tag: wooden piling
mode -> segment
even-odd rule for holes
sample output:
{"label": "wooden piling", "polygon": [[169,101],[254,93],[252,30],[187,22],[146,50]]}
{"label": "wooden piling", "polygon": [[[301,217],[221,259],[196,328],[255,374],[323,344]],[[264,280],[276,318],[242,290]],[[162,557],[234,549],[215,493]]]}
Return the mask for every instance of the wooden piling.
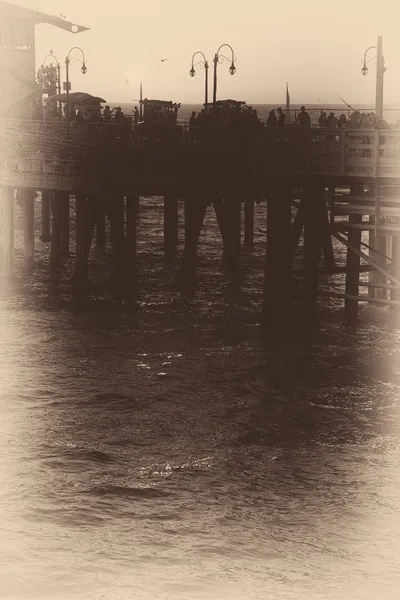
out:
{"label": "wooden piling", "polygon": [[61,204],[62,221],[61,230],[60,251],[61,257],[67,257],[69,254],[70,223],[70,200],[69,193],[64,191],[56,192],[56,194],[59,198],[58,200]]}
{"label": "wooden piling", "polygon": [[230,256],[229,233],[227,224],[226,211],[226,204],[224,199],[220,195],[216,195],[213,199],[213,206],[215,213],[223,244],[223,261],[224,263],[230,260]]}
{"label": "wooden piling", "polygon": [[[368,244],[370,248],[369,253],[368,251],[370,257],[375,259],[377,254],[371,250],[376,248],[375,247],[376,242],[375,237],[375,232],[373,229],[368,232]],[[368,280],[371,285],[368,290],[368,295],[373,298],[375,295],[375,289],[374,284],[376,280],[376,272],[374,271],[369,272]],[[370,215],[368,220],[371,225],[375,224],[375,215]]]}
{"label": "wooden piling", "polygon": [[328,189],[328,195],[329,217],[329,225],[333,225],[335,221],[335,202],[336,190],[335,186],[330,186]]}
{"label": "wooden piling", "polygon": [[[322,242],[324,261],[324,266],[328,268],[333,268],[335,265],[335,259],[332,240],[331,231],[331,227],[328,214],[328,209],[325,203],[324,204],[321,216],[322,220],[321,224],[322,232]],[[332,210],[331,213],[332,216]]]}
{"label": "wooden piling", "polygon": [[245,199],[244,208],[244,246],[247,248],[253,248],[254,244],[254,198],[250,197]]}
{"label": "wooden piling", "polygon": [[139,197],[136,195],[131,195],[126,197],[126,236],[127,256],[128,268],[134,280],[136,278],[137,264],[137,218],[139,202]]}
{"label": "wooden piling", "polygon": [[76,194],[76,198],[75,202],[76,208],[75,212],[76,216],[76,254],[75,265],[72,284],[76,287],[87,284],[88,278],[88,260],[93,236],[96,217],[96,200],[94,196],[88,197],[83,194]]}
{"label": "wooden piling", "polygon": [[42,242],[51,242],[51,200],[53,192],[44,189],[41,193],[42,198],[41,201],[41,214],[42,232],[40,238]]}
{"label": "wooden piling", "polygon": [[241,214],[242,206],[240,193],[236,193],[231,196],[230,200],[231,222],[231,232],[232,250],[232,254],[234,258],[235,266],[234,264],[235,270],[239,266],[238,264],[240,259],[241,249]]}
{"label": "wooden piling", "polygon": [[304,189],[304,252],[305,274],[305,312],[306,322],[309,323],[313,321],[316,315],[318,287],[318,269],[321,255],[322,241],[322,236],[321,223],[325,206],[324,188],[314,182],[309,182]]}
{"label": "wooden piling", "polygon": [[263,317],[262,321],[264,331],[275,332],[280,329],[287,314],[287,302],[290,295],[290,285],[292,254],[290,241],[291,231],[291,190],[283,181],[275,184],[268,195],[267,204],[267,238],[264,280],[263,311]]}
{"label": "wooden piling", "polygon": [[31,273],[34,268],[34,204],[35,194],[34,190],[28,189],[23,190],[24,230],[24,271],[27,273]]}
{"label": "wooden piling", "polygon": [[197,247],[204,218],[208,203],[200,193],[185,196],[185,245],[181,265],[178,276],[178,282],[180,285],[181,289],[193,290],[195,286],[196,272],[196,267]]}
{"label": "wooden piling", "polygon": [[105,227],[106,213],[104,199],[101,197],[96,197],[96,221],[95,225],[96,229],[96,250],[99,255],[104,256],[106,247],[106,234]]}
{"label": "wooden piling", "polygon": [[[392,263],[391,261],[392,275],[399,278],[400,274],[399,270],[400,266],[400,236],[392,236],[391,253]],[[400,290],[395,288],[390,290],[390,300],[394,301],[400,299]]]}
{"label": "wooden piling", "polygon": [[[355,320],[358,314],[358,302],[357,298],[359,294],[359,282],[360,260],[360,255],[354,251],[351,247],[348,247],[347,252],[346,270],[345,297],[345,314],[348,319]],[[360,250],[362,230],[360,229],[353,229],[349,228],[348,239],[349,245],[356,249]],[[356,215],[354,214],[349,216],[349,223],[354,224],[358,224],[362,223],[362,215]]]}
{"label": "wooden piling", "polygon": [[110,223],[112,244],[113,244],[113,254],[114,264],[113,273],[115,284],[119,287],[123,286],[126,281],[126,249],[125,226],[125,198],[122,196],[106,197],[106,213]]}
{"label": "wooden piling", "polygon": [[2,187],[3,213],[3,238],[4,246],[3,250],[4,270],[4,276],[7,278],[13,278],[15,275],[15,249],[14,226],[14,189],[10,187]]}
{"label": "wooden piling", "polygon": [[178,244],[178,203],[176,195],[172,194],[164,195],[164,255],[167,260],[172,260],[175,258]]}
{"label": "wooden piling", "polygon": [[50,262],[51,268],[55,268],[60,265],[61,257],[61,245],[62,229],[63,209],[59,194],[53,193],[51,200],[52,220],[51,243]]}
{"label": "wooden piling", "polygon": [[[388,237],[385,235],[378,235],[378,253],[375,257],[378,263],[383,266],[386,265],[386,257],[388,254]],[[381,288],[377,288],[375,292],[375,296],[379,298],[387,299],[387,290]],[[387,283],[387,278],[381,273],[377,272],[375,276],[375,283],[379,284],[382,283]]]}
{"label": "wooden piling", "polygon": [[301,199],[297,207],[297,211],[293,222],[291,226],[290,241],[290,248],[292,259],[295,255],[300,240],[304,225],[304,201],[305,200]]}

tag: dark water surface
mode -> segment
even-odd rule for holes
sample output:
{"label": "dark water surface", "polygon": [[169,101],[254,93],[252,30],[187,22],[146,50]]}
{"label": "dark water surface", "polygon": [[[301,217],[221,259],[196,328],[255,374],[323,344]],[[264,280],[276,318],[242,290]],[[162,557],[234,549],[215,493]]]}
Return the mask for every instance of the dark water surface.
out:
{"label": "dark water surface", "polygon": [[200,290],[192,302],[184,304],[170,284],[172,274],[162,266],[159,205],[142,210],[140,245],[141,268],[145,279],[136,312],[95,291],[86,307],[76,303],[63,286],[49,287],[45,248],[37,245],[38,271],[36,278],[21,282],[0,294],[0,510],[0,596],[2,600],[205,599],[337,600],[342,599],[399,600],[400,592],[400,331],[390,310],[365,309],[358,324],[349,328],[337,307],[322,312],[319,332],[297,333],[287,345],[261,345],[257,317],[261,295],[262,232],[257,231],[255,255],[243,258],[248,267],[240,292],[225,284],[217,260],[219,249],[212,228],[201,238]]}

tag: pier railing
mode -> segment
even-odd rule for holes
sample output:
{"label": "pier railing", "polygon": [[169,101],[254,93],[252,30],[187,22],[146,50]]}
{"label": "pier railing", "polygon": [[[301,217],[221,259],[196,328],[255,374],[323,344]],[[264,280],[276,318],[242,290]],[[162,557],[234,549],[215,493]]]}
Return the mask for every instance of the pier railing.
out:
{"label": "pier railing", "polygon": [[164,177],[180,177],[186,172],[195,177],[197,168],[204,174],[218,171],[219,165],[225,163],[232,175],[240,173],[244,177],[260,177],[275,173],[308,174],[361,178],[400,178],[400,129],[346,129],[334,130],[314,128],[305,131],[293,125],[280,130],[272,130],[265,127],[239,128],[211,126],[205,127],[191,127],[187,124],[164,126],[142,124],[123,127],[114,124],[25,121],[4,120],[0,121],[0,184],[41,189],[73,189],[74,180],[78,187],[85,187],[85,182],[96,180],[97,174],[107,168],[119,178]]}

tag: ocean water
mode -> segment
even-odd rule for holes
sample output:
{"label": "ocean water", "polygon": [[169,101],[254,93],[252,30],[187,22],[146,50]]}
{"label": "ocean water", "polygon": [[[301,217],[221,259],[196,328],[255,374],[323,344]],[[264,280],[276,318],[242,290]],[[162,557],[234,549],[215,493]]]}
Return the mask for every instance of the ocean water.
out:
{"label": "ocean water", "polygon": [[[239,289],[225,280],[220,263],[221,245],[212,211],[208,211],[199,249],[199,290],[191,301],[183,301],[173,286],[174,267],[164,264],[162,253],[162,203],[156,198],[141,201],[138,241],[141,283],[135,308],[115,299],[107,284],[108,265],[91,254],[91,298],[83,303],[72,296],[69,287],[74,251],[55,282],[48,273],[48,245],[36,242],[36,273],[0,290],[0,597],[4,600],[158,600],[295,600],[398,600],[400,585],[400,332],[397,315],[386,309],[364,308],[356,325],[347,325],[337,300],[320,306],[318,328],[308,331],[294,324],[292,337],[281,342],[261,341],[258,321],[261,299],[265,228],[265,204],[256,205],[255,251],[242,253],[243,276]],[[22,242],[21,215],[17,207],[17,262],[20,270]],[[338,277],[320,282],[332,290],[343,284]]]}

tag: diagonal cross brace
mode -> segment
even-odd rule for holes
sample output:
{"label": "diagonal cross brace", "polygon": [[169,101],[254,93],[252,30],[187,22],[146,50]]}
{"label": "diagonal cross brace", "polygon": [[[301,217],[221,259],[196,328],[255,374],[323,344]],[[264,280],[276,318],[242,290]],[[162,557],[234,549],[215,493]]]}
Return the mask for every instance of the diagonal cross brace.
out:
{"label": "diagonal cross brace", "polygon": [[400,289],[400,281],[390,273],[384,268],[379,265],[376,261],[372,259],[366,254],[348,242],[348,241],[345,237],[338,233],[332,232],[332,234],[335,238],[346,246],[346,247],[354,252],[372,266],[384,276],[388,279]]}

